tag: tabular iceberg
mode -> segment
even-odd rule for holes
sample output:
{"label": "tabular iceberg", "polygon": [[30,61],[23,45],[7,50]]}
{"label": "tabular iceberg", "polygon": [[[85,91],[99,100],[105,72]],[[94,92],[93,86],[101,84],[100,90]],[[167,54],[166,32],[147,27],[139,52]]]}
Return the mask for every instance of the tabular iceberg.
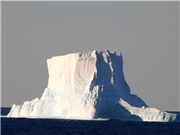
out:
{"label": "tabular iceberg", "polygon": [[27,101],[22,104],[24,105],[13,105],[11,110],[7,116],[8,117],[24,117],[47,118],[52,118],[75,119],[90,119],[88,120],[103,118],[138,121],[161,121],[165,122],[170,121],[178,121],[180,117],[175,114],[160,111],[154,108],[148,107],[144,101],[137,96],[130,93],[130,89],[128,85],[125,80],[123,72],[123,63],[122,54],[114,51],[103,50],[101,51],[91,51],[79,53],[75,53],[62,56],[57,56],[47,60],[48,70],[49,76],[48,85],[40,99],[36,98],[31,101]]}

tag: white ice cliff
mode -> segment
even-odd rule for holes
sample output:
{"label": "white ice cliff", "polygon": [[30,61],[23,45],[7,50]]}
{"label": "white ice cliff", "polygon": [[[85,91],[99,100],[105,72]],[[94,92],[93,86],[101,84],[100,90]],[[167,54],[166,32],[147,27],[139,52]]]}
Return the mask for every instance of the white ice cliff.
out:
{"label": "white ice cliff", "polygon": [[128,85],[125,80],[123,72],[123,62],[121,53],[118,53],[114,51],[104,50],[102,51],[91,51],[87,52],[70,54],[62,56],[57,56],[47,60],[49,77],[48,85],[40,99],[36,98],[31,101],[27,101],[22,104],[24,105],[13,105],[11,110],[7,116],[8,117],[24,117],[47,118],[53,117],[57,118],[76,119],[89,119],[108,118],[124,120],[141,121],[160,121],[164,122],[173,121],[178,121],[180,117],[175,114],[164,112],[147,106],[144,101],[137,96],[130,93],[130,89]]}

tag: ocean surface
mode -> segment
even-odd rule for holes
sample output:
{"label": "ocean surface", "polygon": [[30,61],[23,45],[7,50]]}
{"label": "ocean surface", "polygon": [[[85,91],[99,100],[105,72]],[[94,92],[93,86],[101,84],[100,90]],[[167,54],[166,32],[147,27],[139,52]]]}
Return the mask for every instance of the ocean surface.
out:
{"label": "ocean surface", "polygon": [[[85,120],[74,120],[52,119],[44,119],[22,118],[9,118],[1,117],[1,135],[180,135],[180,123],[178,122],[168,122],[170,123],[162,122],[134,122],[130,121],[110,120],[91,121]],[[2,111],[1,115],[6,113]]]}

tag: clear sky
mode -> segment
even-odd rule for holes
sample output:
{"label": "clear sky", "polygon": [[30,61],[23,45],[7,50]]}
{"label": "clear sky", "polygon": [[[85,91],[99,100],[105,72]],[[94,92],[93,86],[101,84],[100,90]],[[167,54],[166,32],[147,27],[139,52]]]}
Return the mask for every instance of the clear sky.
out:
{"label": "clear sky", "polygon": [[2,2],[2,107],[9,107],[13,104],[21,104],[25,101],[40,97],[47,86],[48,74],[46,59],[50,58],[54,56],[77,52],[86,51],[108,49],[123,53],[124,65],[124,71],[126,80],[131,89],[131,92],[142,98],[149,106],[164,110],[179,110],[179,22],[179,2]]}

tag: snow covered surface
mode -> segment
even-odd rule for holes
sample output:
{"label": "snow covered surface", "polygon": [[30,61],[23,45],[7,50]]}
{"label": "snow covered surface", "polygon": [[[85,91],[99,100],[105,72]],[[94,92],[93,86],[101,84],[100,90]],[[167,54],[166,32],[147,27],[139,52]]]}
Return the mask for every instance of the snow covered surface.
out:
{"label": "snow covered surface", "polygon": [[57,56],[47,60],[49,77],[48,84],[43,93],[40,99],[36,98],[31,101],[26,101],[21,105],[13,105],[11,110],[7,116],[8,117],[20,117],[43,118],[52,118],[75,119],[80,119],[91,120],[98,119],[118,119],[122,120],[143,121],[160,121],[164,122],[173,121],[180,121],[179,116],[175,114],[160,111],[154,108],[148,107],[144,101],[137,96],[130,93],[131,92],[129,87],[125,80],[123,72],[123,61],[122,54],[114,51],[104,50],[100,51],[92,51],[79,53],[75,53],[62,56]]}

